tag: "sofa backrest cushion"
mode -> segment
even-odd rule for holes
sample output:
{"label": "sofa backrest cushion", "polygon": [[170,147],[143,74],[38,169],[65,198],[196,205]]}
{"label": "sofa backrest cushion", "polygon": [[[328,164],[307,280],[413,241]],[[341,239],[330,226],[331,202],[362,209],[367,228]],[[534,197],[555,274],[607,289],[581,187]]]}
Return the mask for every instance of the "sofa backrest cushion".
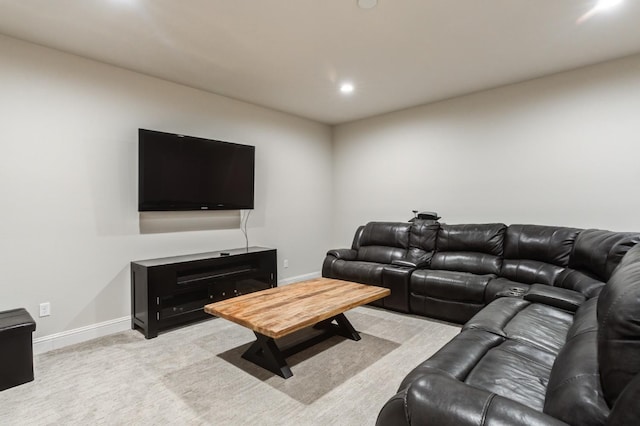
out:
{"label": "sofa backrest cushion", "polygon": [[366,226],[362,225],[357,228],[355,233],[351,248],[356,251],[358,250],[360,246],[360,241],[365,227]]}
{"label": "sofa backrest cushion", "polygon": [[468,272],[476,274],[498,274],[501,268],[504,233],[507,225],[501,224],[474,224],[450,225],[442,224],[439,229],[436,245],[437,250],[431,262],[431,269],[448,270],[462,272]]}
{"label": "sofa backrest cushion", "polygon": [[411,224],[411,231],[409,241],[410,248],[417,248],[428,252],[436,250],[436,242],[440,226],[437,222],[416,221]]}
{"label": "sofa backrest cushion", "polygon": [[555,360],[550,375],[545,398],[544,412],[571,424],[582,425],[602,425],[610,411],[603,396],[598,369],[597,348],[597,297],[583,303],[576,312],[572,324],[567,332],[566,341]]}
{"label": "sofa backrest cushion", "polygon": [[423,265],[429,265],[436,247],[436,241],[440,225],[438,222],[430,221],[417,220],[411,223],[411,230],[409,240],[409,250],[407,254],[407,260],[413,263]]}
{"label": "sofa backrest cushion", "polygon": [[480,275],[488,275],[492,274],[497,276],[500,271],[502,259],[497,256],[482,253],[472,252],[436,252],[432,258],[430,268],[436,270],[443,270],[461,272],[467,272]]}
{"label": "sofa backrest cushion", "polygon": [[579,231],[579,229],[573,228],[533,225],[510,225],[507,229],[505,234],[504,255],[504,259],[526,259],[539,261],[563,267],[567,266],[569,262],[569,257]]}
{"label": "sofa backrest cushion", "polygon": [[553,365],[547,387],[543,412],[571,424],[587,426],[598,426],[604,424],[610,410],[603,397],[598,374],[597,353],[597,341],[596,330],[573,335],[572,339],[568,340],[559,353]]}
{"label": "sofa backrest cushion", "polygon": [[499,223],[493,224],[467,224],[453,225],[441,224],[438,234],[436,247],[438,251],[448,252],[449,251],[474,252],[490,254],[496,256],[502,256],[503,252],[503,244],[506,225]]}
{"label": "sofa backrest cushion", "polygon": [[577,270],[569,268],[565,268],[563,272],[558,276],[554,284],[555,286],[580,292],[588,298],[596,297],[605,283],[598,278]]}
{"label": "sofa backrest cushion", "polygon": [[358,252],[358,260],[379,263],[390,263],[396,259],[400,259],[405,257],[409,246],[409,239],[411,224],[407,222],[369,222],[364,228],[360,240]]}
{"label": "sofa backrest cushion", "polygon": [[612,406],[625,387],[640,370],[640,245],[635,245],[623,258],[600,293],[597,308],[598,330],[598,359],[601,383],[607,403]]}
{"label": "sofa backrest cushion", "polygon": [[609,426],[632,425],[637,425],[640,418],[640,404],[637,403],[640,399],[640,374],[637,374],[625,388],[618,398],[609,415],[606,425]]}
{"label": "sofa backrest cushion", "polygon": [[540,283],[540,284],[553,285],[556,280],[564,270],[562,267],[552,264],[535,260],[523,259],[504,259],[500,273],[500,276],[513,281],[529,284]]}
{"label": "sofa backrest cushion", "polygon": [[613,232],[604,230],[590,229],[580,232],[577,238],[570,257],[569,266],[574,269],[584,271],[599,278],[603,281],[607,281],[615,268],[629,249],[640,242],[640,234],[634,233]]}

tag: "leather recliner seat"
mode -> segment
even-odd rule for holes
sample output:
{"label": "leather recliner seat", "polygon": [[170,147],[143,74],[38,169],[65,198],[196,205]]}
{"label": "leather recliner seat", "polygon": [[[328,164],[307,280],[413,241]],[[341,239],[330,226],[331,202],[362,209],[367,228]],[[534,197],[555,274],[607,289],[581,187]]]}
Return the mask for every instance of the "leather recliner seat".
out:
{"label": "leather recliner seat", "polygon": [[329,252],[331,257],[327,258],[325,267],[335,275],[339,276],[346,280],[375,285],[382,285],[382,270],[385,265],[391,264],[393,260],[406,258],[409,245],[409,240],[411,224],[407,223],[371,223],[358,229],[351,249],[337,249]]}
{"label": "leather recliner seat", "polygon": [[[323,263],[323,275],[390,287],[391,295],[380,304],[385,308],[420,314],[465,324],[460,333],[431,357],[417,366],[402,380],[397,393],[381,409],[377,422],[379,426],[408,424],[467,425],[640,425],[640,301],[640,234],[533,225],[476,224],[464,225],[427,224],[419,221],[411,224],[370,223],[358,229],[351,249],[331,250]],[[375,269],[375,282],[362,270]],[[384,237],[385,232],[403,237]],[[388,253],[374,256],[367,252]]]}
{"label": "leather recliner seat", "polygon": [[463,322],[485,306],[485,289],[490,281],[497,277],[502,267],[503,243],[506,226],[502,224],[477,224],[475,225],[442,225],[438,231],[436,243],[437,251],[433,254],[429,269],[417,269],[410,277],[410,294],[409,303],[411,312],[431,317]]}
{"label": "leather recliner seat", "polygon": [[[521,425],[640,425],[640,304],[640,245],[632,248],[622,259],[599,294],[585,302],[574,312],[517,298],[498,298],[467,322],[460,333],[433,356],[416,367],[403,379],[397,394],[386,403],[379,414],[377,425],[483,425],[498,424]],[[602,257],[592,265],[607,265]]]}
{"label": "leather recliner seat", "polygon": [[385,286],[392,289],[392,294],[386,298],[373,303],[374,305],[409,313],[409,279],[415,268],[428,266],[435,249],[439,225],[424,222],[414,223],[397,223],[371,222],[365,226],[361,226],[357,229],[351,248],[330,250],[323,263],[323,276],[372,285]]}
{"label": "leather recliner seat", "polygon": [[412,223],[371,222],[357,229],[351,249],[329,250],[323,264],[322,276],[387,287],[391,289],[391,296],[378,302],[377,305],[398,311],[418,314],[462,324],[496,298],[504,296],[520,296],[527,300],[549,304],[574,312],[584,301],[596,296],[628,249],[640,241],[640,234],[576,228],[530,225],[476,224],[452,225],[417,221]]}

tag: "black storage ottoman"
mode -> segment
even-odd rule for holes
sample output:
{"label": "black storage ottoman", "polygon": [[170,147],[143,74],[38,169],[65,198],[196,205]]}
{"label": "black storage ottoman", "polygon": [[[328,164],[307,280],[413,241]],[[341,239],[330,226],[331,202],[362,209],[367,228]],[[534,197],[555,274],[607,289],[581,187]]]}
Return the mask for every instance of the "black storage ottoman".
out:
{"label": "black storage ottoman", "polygon": [[34,380],[33,365],[33,356],[32,333],[36,328],[35,322],[28,312],[21,308],[0,312],[0,391]]}

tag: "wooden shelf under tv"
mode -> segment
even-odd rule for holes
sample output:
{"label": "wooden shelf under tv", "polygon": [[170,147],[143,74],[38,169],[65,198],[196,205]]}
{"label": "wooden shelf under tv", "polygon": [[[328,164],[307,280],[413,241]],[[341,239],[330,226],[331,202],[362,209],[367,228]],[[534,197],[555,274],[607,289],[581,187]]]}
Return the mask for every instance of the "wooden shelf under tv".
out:
{"label": "wooden shelf under tv", "polygon": [[212,317],[203,311],[204,305],[239,295],[277,286],[277,254],[275,249],[260,247],[249,247],[236,249],[138,261],[131,262],[131,327],[140,329],[147,339],[156,337],[158,332],[181,325]]}

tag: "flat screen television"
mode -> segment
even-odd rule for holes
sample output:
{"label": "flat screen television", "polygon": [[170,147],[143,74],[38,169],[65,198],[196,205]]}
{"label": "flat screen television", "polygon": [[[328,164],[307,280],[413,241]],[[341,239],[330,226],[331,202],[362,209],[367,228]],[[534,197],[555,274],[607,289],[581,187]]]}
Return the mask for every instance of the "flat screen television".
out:
{"label": "flat screen television", "polygon": [[149,130],[139,129],[139,188],[138,211],[232,210],[241,209],[254,209],[254,181],[255,147],[246,145]]}

